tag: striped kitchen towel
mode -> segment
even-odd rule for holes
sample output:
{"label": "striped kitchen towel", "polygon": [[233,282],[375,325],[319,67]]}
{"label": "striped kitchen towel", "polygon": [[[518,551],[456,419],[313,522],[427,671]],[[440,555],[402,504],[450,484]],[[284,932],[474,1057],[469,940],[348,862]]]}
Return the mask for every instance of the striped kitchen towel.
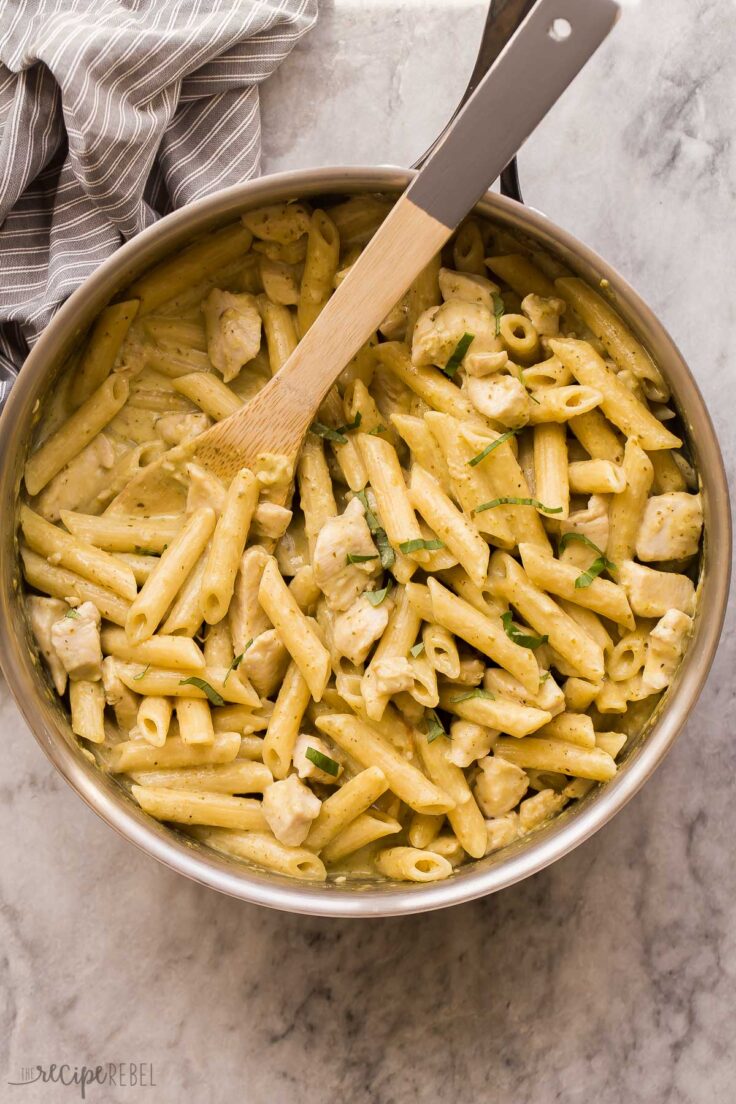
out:
{"label": "striped kitchen towel", "polygon": [[0,0],[0,380],[19,368],[27,352],[58,306],[114,249],[164,214],[221,187],[246,180],[258,173],[260,152],[259,83],[268,77],[317,18],[317,0]]}

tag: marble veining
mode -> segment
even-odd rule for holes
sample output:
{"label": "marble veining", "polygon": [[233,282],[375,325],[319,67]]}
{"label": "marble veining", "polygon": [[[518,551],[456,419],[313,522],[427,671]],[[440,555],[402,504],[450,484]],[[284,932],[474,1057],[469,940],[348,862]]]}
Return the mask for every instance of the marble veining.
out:
{"label": "marble veining", "polygon": [[[736,1008],[736,894],[733,721],[736,706],[734,620],[731,615],[715,667],[683,735],[659,772],[627,809],[585,846],[531,880],[484,901],[440,913],[401,920],[331,921],[283,915],[247,906],[185,881],[126,844],[82,805],[42,756],[4,687],[1,699],[0,837],[3,841],[0,928],[0,1100],[30,1104],[80,1099],[78,1090],[40,1085],[10,1088],[23,1066],[39,1063],[151,1062],[155,1088],[88,1090],[87,1100],[270,1104],[407,1104],[435,1100],[474,1104],[728,1104],[736,1098],[732,1024]],[[736,309],[732,286],[736,170],[733,140],[733,7],[713,0],[652,0],[627,9],[615,34],[523,150],[521,169],[526,198],[616,264],[661,315],[693,366],[719,432],[732,479],[736,479],[733,333]],[[263,100],[264,170],[340,162],[410,162],[428,143],[462,91],[485,14],[482,0],[322,0],[321,23],[266,88]]]}

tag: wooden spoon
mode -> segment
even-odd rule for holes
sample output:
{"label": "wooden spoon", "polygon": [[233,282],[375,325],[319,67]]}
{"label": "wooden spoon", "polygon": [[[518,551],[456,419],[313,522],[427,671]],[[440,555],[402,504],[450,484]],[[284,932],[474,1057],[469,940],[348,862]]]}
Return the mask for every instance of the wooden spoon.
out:
{"label": "wooden spoon", "polygon": [[256,467],[262,454],[282,454],[294,465],[308,428],[331,385],[414,280],[443,245],[608,34],[620,13],[615,0],[539,0],[509,41],[428,160],[396,204],[288,360],[257,395],[242,408],[199,436],[189,447],[179,447],[142,471],[115,502],[111,510],[141,508],[174,463],[193,458],[227,483],[241,467]]}

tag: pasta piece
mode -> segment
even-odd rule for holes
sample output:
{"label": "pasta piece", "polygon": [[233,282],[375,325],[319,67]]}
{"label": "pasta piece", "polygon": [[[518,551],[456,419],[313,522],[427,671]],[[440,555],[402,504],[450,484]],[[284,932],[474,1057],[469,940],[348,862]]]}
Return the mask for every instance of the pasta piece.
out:
{"label": "pasta piece", "polygon": [[585,607],[628,628],[634,628],[634,619],[625,593],[621,587],[614,583],[598,577],[584,587],[576,585],[581,576],[577,568],[543,554],[534,546],[521,543],[519,549],[524,569],[530,580],[543,590]]}
{"label": "pasta piece", "polygon": [[130,740],[121,742],[110,749],[108,766],[111,773],[126,773],[162,769],[175,769],[231,762],[237,756],[241,741],[240,734],[233,732],[222,732],[215,735],[214,741],[209,745],[187,745],[179,737],[169,737],[161,748],[151,746],[140,740]]}
{"label": "pasta piece", "polygon": [[677,448],[682,444],[681,440],[665,428],[648,409],[608,367],[588,342],[567,338],[563,339],[550,339],[550,348],[571,371],[582,385],[599,391],[602,395],[601,408],[606,417],[629,438],[636,438],[643,449]]}
{"label": "pasta piece", "polygon": [[388,740],[372,727],[356,717],[348,715],[328,715],[317,719],[317,727],[326,734],[344,751],[366,767],[378,767],[384,774],[392,791],[415,811],[436,814],[448,812],[454,804],[451,798],[434,784],[392,747]]}
{"label": "pasta piece", "polygon": [[74,375],[73,395],[75,406],[81,405],[105,382],[113,368],[122,344],[128,331],[138,312],[139,303],[135,298],[108,306],[99,315],[92,328],[78,368]]}
{"label": "pasta piece", "polygon": [[428,851],[421,851],[415,848],[405,847],[394,847],[382,851],[378,854],[375,861],[377,870],[387,878],[420,882],[430,882],[444,879],[452,873],[452,866],[446,858]]}
{"label": "pasta piece", "polygon": [[280,575],[275,560],[269,559],[264,568],[259,588],[259,601],[300,671],[314,699],[320,701],[330,674],[330,660],[329,653],[320,640],[310,620],[303,614]]}
{"label": "pasta piece", "polygon": [[263,793],[274,780],[265,764],[238,759],[229,763],[169,770],[158,770],[136,771],[133,776],[135,782],[144,787],[163,788],[186,791],[232,794]]}
{"label": "pasta piece", "polygon": [[388,788],[388,782],[382,771],[377,767],[369,767],[356,775],[323,802],[318,816],[313,823],[303,846],[317,852],[321,851],[331,842],[357,817],[366,812],[369,808]]}
{"label": "pasta piece", "polygon": [[251,522],[259,495],[259,484],[253,473],[244,467],[234,478],[228,490],[223,511],[216,524],[206,563],[201,594],[202,613],[207,624],[214,625],[226,616],[232,598],[238,566],[244,550]]}
{"label": "pasta piece", "polygon": [[536,632],[548,636],[551,646],[573,666],[576,673],[593,681],[600,681],[603,676],[604,668],[602,649],[551,599],[533,584],[522,568],[508,555],[498,552],[491,558],[491,572],[496,590],[515,606],[523,618]]}
{"label": "pasta piece", "polygon": [[413,465],[411,473],[409,492],[410,501],[415,510],[422,515],[442,542],[452,551],[475,584],[481,586],[486,577],[490,554],[488,546],[474,527],[456,507],[431,475],[418,465]]}
{"label": "pasta piece", "polygon": [[63,531],[60,527],[52,525],[23,504],[20,511],[20,525],[28,546],[54,564],[73,571],[92,582],[106,587],[130,602],[136,597],[137,589],[135,578],[131,569],[109,554]]}
{"label": "pasta piece", "polygon": [[205,659],[200,649],[193,640],[178,636],[156,635],[138,644],[131,644],[125,632],[120,628],[107,627],[102,630],[101,639],[104,653],[132,663],[150,664],[162,667],[170,667],[190,671],[196,671],[205,667]]}
{"label": "pasta piece", "polygon": [[242,678],[228,677],[224,669],[204,669],[189,675],[184,671],[148,666],[141,669],[137,664],[119,663],[117,669],[121,681],[138,694],[182,698],[208,699],[213,704],[221,704],[217,699],[257,708],[260,703],[258,696]]}
{"label": "pasta piece", "polygon": [[215,526],[215,512],[204,506],[192,514],[183,528],[162,555],[158,565],[145,584],[130,608],[125,624],[126,632],[131,643],[140,643],[152,636],[167,609],[171,604],[209,541]]}
{"label": "pasta piece", "polygon": [[653,481],[653,467],[645,451],[633,440],[628,440],[625,447],[623,469],[627,484],[625,490],[613,498],[608,512],[609,532],[607,547],[607,556],[617,566],[610,569],[615,578],[620,563],[633,557],[638,533],[647,499]]}
{"label": "pasta piece", "polygon": [[568,517],[569,505],[568,459],[565,430],[563,426],[552,424],[536,425],[534,432],[534,465],[536,494],[539,500],[562,520]]}
{"label": "pasta piece", "polygon": [[376,809],[371,809],[357,817],[332,839],[321,852],[321,857],[325,863],[334,864],[371,843],[401,831],[402,826],[396,819]]}
{"label": "pasta piece", "polygon": [[432,781],[452,798],[454,805],[447,813],[447,818],[457,838],[466,852],[473,857],[478,858],[484,856],[486,844],[486,832],[483,816],[472,794],[462,770],[450,761],[446,753],[445,741],[438,739],[430,742],[425,738],[419,738],[417,743],[421,758],[426,771]]}
{"label": "pasta piece", "polygon": [[264,762],[276,779],[286,778],[291,765],[293,752],[302,719],[310,698],[310,691],[296,663],[291,661],[277,698],[264,739],[262,753]]}
{"label": "pasta piece", "polygon": [[268,833],[249,831],[242,832],[215,828],[205,828],[199,830],[196,837],[217,851],[243,859],[279,873],[305,880],[323,882],[326,878],[326,870],[319,857],[303,848],[285,846]]}
{"label": "pasta piece", "polygon": [[181,530],[185,519],[177,517],[128,518],[105,515],[100,517],[61,510],[61,519],[66,528],[79,539],[109,552],[121,552],[140,553],[144,548],[147,554],[161,554]]}
{"label": "pasta piece", "polygon": [[96,744],[101,744],[105,741],[104,719],[105,695],[101,681],[71,680],[69,686],[72,727],[72,731],[78,736]]}
{"label": "pasta piece", "polygon": [[155,747],[163,747],[166,742],[173,710],[171,699],[161,696],[142,697],[136,720],[136,726],[143,739],[149,744]]}
{"label": "pasta piece", "polygon": [[152,788],[135,785],[131,788],[133,796],[144,811],[157,819],[183,823],[262,832],[266,827],[260,801],[218,793],[180,791],[168,788]]}
{"label": "pasta piece", "polygon": [[43,593],[78,604],[84,602],[91,602],[107,620],[119,625],[125,625],[129,612],[130,604],[110,590],[91,582],[72,572],[48,563],[49,562],[22,544],[20,551],[25,578],[30,585]]}
{"label": "pasta piece", "polygon": [[[380,515],[390,542],[399,550],[404,543],[419,541],[422,546],[424,542],[414,513],[395,449],[386,441],[376,436],[360,434],[359,445],[371,486],[375,495]],[[421,564],[427,563],[428,553],[421,547],[405,553],[412,559]]]}
{"label": "pasta piece", "polygon": [[531,691],[535,693],[539,685],[539,667],[531,649],[522,647],[509,638],[500,620],[489,614],[482,614],[462,599],[453,594],[434,579],[430,577],[428,584],[435,621],[481,651],[511,673]]}
{"label": "pasta piece", "polygon": [[598,748],[583,748],[554,739],[543,739],[535,736],[520,740],[513,740],[502,737],[494,745],[494,755],[504,759],[518,766],[553,771],[595,781],[608,781],[616,774],[616,764],[609,754]]}
{"label": "pasta piece", "polygon": [[620,369],[630,371],[648,390],[648,397],[666,402],[669,392],[663,377],[650,358],[620,317],[602,297],[580,279],[576,277],[566,277],[555,280],[555,288],[565,301],[571,305],[599,340]]}
{"label": "pasta piece", "polygon": [[465,720],[502,732],[519,739],[534,732],[552,719],[550,712],[521,704],[508,698],[496,696],[489,692],[482,691],[478,694],[459,686],[447,687],[441,688],[439,705],[442,709],[455,714]]}
{"label": "pasta piece", "polygon": [[24,473],[25,484],[29,495],[36,496],[61,469],[81,451],[113,418],[126,402],[129,394],[129,383],[122,375],[110,375],[60,428],[42,443],[26,463]]}
{"label": "pasta piece", "polygon": [[209,704],[205,701],[189,698],[176,698],[176,713],[180,737],[184,744],[211,744],[214,740],[214,731]]}
{"label": "pasta piece", "polygon": [[177,254],[168,258],[136,280],[128,290],[129,295],[140,300],[140,316],[153,312],[166,302],[186,291],[193,284],[247,253],[252,241],[252,233],[237,224],[231,224],[216,232],[207,235]]}
{"label": "pasta piece", "polygon": [[307,250],[299,297],[297,315],[300,333],[303,336],[318,316],[332,292],[339,259],[340,239],[336,226],[324,211],[316,210],[311,217],[308,234]]}

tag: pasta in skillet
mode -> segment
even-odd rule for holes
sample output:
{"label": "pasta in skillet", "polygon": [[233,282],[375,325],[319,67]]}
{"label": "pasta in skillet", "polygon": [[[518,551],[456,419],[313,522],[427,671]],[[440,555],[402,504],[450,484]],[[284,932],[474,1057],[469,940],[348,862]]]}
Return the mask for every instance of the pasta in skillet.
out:
{"label": "pasta in skillet", "polygon": [[[421,882],[449,877],[456,866],[511,845],[617,774],[617,758],[638,735],[678,669],[696,612],[696,574],[703,519],[697,479],[672,428],[667,382],[603,296],[494,225],[472,217],[414,284],[343,373],[319,412],[292,473],[281,456],[266,456],[225,485],[186,454],[196,436],[249,401],[293,351],[390,207],[381,196],[358,196],[321,208],[287,202],[249,212],[143,275],[98,320],[40,415],[38,441],[27,463],[18,525],[29,622],[56,692],[67,700],[73,732],[103,770],[117,775],[146,814],[183,829],[214,849],[278,872],[313,880],[349,874]],[[135,474],[164,455],[159,488],[143,503],[128,489]]]}

